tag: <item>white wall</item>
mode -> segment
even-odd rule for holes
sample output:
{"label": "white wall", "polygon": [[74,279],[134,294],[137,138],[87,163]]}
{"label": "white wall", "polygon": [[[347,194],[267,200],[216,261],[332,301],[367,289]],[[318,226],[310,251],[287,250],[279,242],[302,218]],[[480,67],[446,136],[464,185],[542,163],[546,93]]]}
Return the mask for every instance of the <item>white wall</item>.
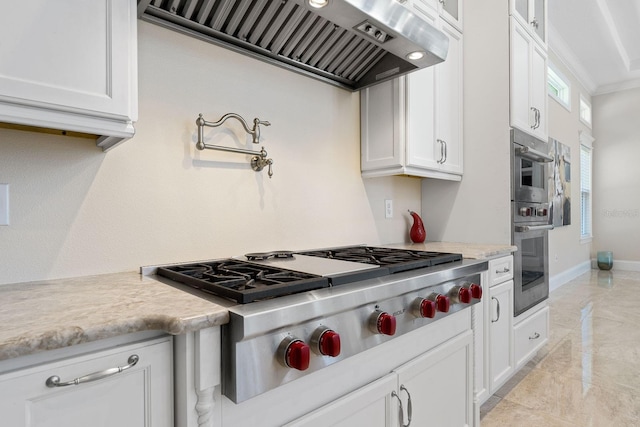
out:
{"label": "white wall", "polygon": [[640,89],[632,89],[593,97],[592,104],[594,127],[593,174],[593,229],[594,237],[592,257],[598,250],[612,250],[614,257],[614,269],[622,263],[626,269],[640,270],[640,190],[640,170],[637,165],[640,158]]}
{"label": "white wall", "polygon": [[422,212],[427,232],[427,240],[507,244],[511,242],[510,228],[509,73],[509,34],[508,3],[501,0],[484,1],[465,1],[464,56],[464,175],[461,183],[424,179],[422,187]]}
{"label": "white wall", "polygon": [[[579,102],[581,93],[589,102],[591,97],[587,90],[553,51],[549,49],[549,59],[556,67],[569,81],[571,88],[570,112],[552,97],[548,97],[549,137],[557,140],[570,147],[571,165],[571,191],[570,195],[571,205],[571,224],[556,228],[549,232],[549,256],[550,262],[549,269],[552,282],[555,277],[565,274],[572,276],[590,267],[591,241],[581,242],[580,179],[580,147],[579,136],[581,131],[592,135],[592,130],[581,122],[579,116]],[[570,272],[576,268],[575,274]]]}
{"label": "white wall", "polygon": [[[0,229],[0,284],[44,279],[136,270],[138,266],[240,255],[250,251],[311,248],[360,243],[389,243],[407,241],[408,209],[420,209],[420,180],[405,178],[382,178],[363,181],[360,175],[359,94],[349,92],[194,39],[139,21],[139,117],[134,138],[105,154],[90,140],[0,129],[0,182],[10,184],[11,225]],[[194,146],[197,114],[202,112],[207,120],[216,120],[227,112],[236,112],[249,121],[256,117],[273,123],[263,130],[263,143],[274,162],[274,178],[250,170],[249,156],[215,151],[197,151]],[[205,131],[209,143],[244,147],[247,141],[238,122],[232,120],[227,127]],[[384,199],[394,199],[395,219],[384,220]]]}

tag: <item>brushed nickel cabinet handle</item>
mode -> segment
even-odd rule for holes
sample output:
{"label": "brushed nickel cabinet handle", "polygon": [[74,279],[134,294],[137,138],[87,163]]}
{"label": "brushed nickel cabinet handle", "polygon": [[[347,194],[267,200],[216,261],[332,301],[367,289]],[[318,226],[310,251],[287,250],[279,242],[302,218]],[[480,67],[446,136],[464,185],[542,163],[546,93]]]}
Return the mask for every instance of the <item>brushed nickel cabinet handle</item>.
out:
{"label": "brushed nickel cabinet handle", "polygon": [[491,322],[494,323],[498,322],[500,318],[500,303],[498,299],[494,297],[491,298],[491,299],[496,301],[497,305],[496,308],[496,312],[497,316],[495,320],[492,319]]}
{"label": "brushed nickel cabinet handle", "polygon": [[49,377],[46,381],[46,386],[51,388],[68,386],[73,385],[77,385],[88,382],[96,381],[122,372],[136,365],[139,360],[139,355],[133,354],[127,360],[128,364],[124,366],[106,369],[106,370],[93,373],[65,382],[61,382],[60,377],[56,375]]}

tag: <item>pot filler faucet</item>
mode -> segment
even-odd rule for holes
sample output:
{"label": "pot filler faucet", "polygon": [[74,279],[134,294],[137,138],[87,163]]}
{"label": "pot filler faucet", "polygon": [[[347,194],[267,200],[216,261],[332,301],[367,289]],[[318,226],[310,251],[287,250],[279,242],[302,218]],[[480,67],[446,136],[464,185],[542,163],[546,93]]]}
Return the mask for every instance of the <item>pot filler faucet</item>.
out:
{"label": "pot filler faucet", "polygon": [[251,162],[251,166],[254,171],[261,171],[266,166],[268,166],[268,175],[270,179],[273,175],[272,166],[273,160],[267,157],[267,153],[263,146],[257,156],[255,151],[209,144],[204,143],[204,126],[217,127],[221,125],[230,118],[234,118],[241,122],[242,126],[248,134],[252,136],[252,141],[255,145],[259,143],[260,133],[259,125],[270,126],[270,122],[261,120],[257,118],[253,119],[254,124],[251,130],[246,121],[239,115],[235,113],[227,113],[215,122],[205,121],[201,113],[196,121],[198,128],[198,139],[195,147],[200,150],[208,149],[224,151],[252,155]]}

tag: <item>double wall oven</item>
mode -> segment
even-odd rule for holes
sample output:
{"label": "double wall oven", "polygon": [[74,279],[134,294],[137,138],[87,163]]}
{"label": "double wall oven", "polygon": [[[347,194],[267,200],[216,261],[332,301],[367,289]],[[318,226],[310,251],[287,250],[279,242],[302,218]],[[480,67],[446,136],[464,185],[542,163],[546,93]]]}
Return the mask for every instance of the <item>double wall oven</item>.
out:
{"label": "double wall oven", "polygon": [[554,227],[550,223],[550,208],[548,196],[549,163],[554,160],[548,153],[548,144],[517,129],[511,129],[511,140],[512,179],[511,186],[512,224],[512,244],[519,248],[514,254],[514,315],[517,316],[547,298],[549,293],[548,250],[548,231]]}

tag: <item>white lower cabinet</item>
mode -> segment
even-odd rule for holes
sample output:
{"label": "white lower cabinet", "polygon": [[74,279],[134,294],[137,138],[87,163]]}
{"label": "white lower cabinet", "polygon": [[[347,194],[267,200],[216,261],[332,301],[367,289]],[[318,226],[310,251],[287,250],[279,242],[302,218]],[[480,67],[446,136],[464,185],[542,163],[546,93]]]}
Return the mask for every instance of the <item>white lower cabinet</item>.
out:
{"label": "white lower cabinet", "polygon": [[507,256],[490,260],[487,274],[483,281],[485,285],[482,305],[475,306],[475,313],[473,318],[475,353],[474,392],[474,405],[475,425],[479,424],[480,406],[506,382],[515,372],[513,336],[513,256]]}
{"label": "white lower cabinet", "polygon": [[512,342],[513,320],[513,281],[511,280],[489,288],[489,301],[490,309],[488,313],[489,319],[489,340],[490,344],[489,349],[490,358],[489,365],[489,381],[490,393],[492,394],[509,379],[514,372],[515,368],[514,363],[514,354]]}
{"label": "white lower cabinet", "polygon": [[[164,337],[69,357],[25,367],[0,374],[0,413],[2,417],[2,425],[17,427],[169,427],[173,426],[173,391],[172,337]],[[56,376],[59,380],[60,386],[50,385]],[[63,386],[68,381],[70,385]]]}
{"label": "white lower cabinet", "polygon": [[361,388],[287,425],[287,427],[325,427],[330,426],[369,427],[373,426],[388,427],[400,427],[404,425],[448,427],[472,426],[472,353],[473,334],[469,330],[397,368],[388,375]]}
{"label": "white lower cabinet", "polygon": [[515,361],[517,370],[525,364],[533,357],[542,346],[547,343],[549,334],[549,309],[545,301],[529,311],[524,313],[516,318],[517,323],[514,328]]}

